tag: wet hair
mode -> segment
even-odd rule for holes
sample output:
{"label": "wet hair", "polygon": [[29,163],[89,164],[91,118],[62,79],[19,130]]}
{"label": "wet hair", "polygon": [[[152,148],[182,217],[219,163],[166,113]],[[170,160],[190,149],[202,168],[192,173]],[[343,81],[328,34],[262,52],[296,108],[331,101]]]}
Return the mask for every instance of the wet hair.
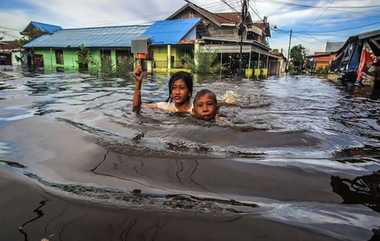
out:
{"label": "wet hair", "polygon": [[203,89],[199,91],[198,91],[195,96],[193,101],[193,105],[195,106],[198,99],[203,96],[207,95],[212,98],[216,105],[217,105],[217,98],[214,92],[211,91],[207,89]]}
{"label": "wet hair", "polygon": [[187,72],[183,71],[179,71],[179,72],[174,73],[171,77],[169,81],[168,88],[169,86],[169,96],[167,100],[167,102],[171,102],[172,100],[171,91],[172,93],[172,88],[174,84],[175,81],[181,79],[184,81],[189,91],[189,99],[192,95],[193,87],[193,78],[191,74]]}

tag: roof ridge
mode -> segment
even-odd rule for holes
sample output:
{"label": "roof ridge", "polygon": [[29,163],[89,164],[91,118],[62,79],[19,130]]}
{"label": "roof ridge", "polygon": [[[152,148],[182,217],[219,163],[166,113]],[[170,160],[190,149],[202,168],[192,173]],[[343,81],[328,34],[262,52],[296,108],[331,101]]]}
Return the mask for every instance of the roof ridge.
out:
{"label": "roof ridge", "polygon": [[[181,8],[182,9],[183,9],[187,7],[191,7],[196,9],[199,12],[203,12],[201,11],[205,12],[205,14],[209,14],[212,19],[208,19],[212,22],[214,22],[214,24],[218,25],[221,23],[215,18],[219,16],[215,14],[204,8],[203,8],[192,2],[186,2],[188,3]],[[171,17],[176,14],[178,13],[179,10],[177,10],[177,12],[176,12],[169,17]],[[201,15],[205,15],[203,14],[201,13]],[[204,17],[208,18],[207,16]]]}
{"label": "roof ridge", "polygon": [[[226,18],[217,14],[218,13],[214,13],[208,10],[207,9],[200,6],[191,2],[191,4],[200,9],[201,10],[206,11],[208,13],[217,17],[220,17],[225,19],[231,21],[231,19]],[[220,23],[218,20],[219,19],[215,19],[216,21]]]}
{"label": "roof ridge", "polygon": [[46,25],[57,27],[63,28],[59,25],[58,25],[46,23],[35,21],[31,21],[31,23],[34,23]]}
{"label": "roof ridge", "polygon": [[103,26],[91,27],[87,27],[71,28],[67,28],[61,30],[77,30],[94,29],[111,28],[129,27],[147,27],[152,25],[141,25],[137,24],[135,25],[124,25],[108,26]]}

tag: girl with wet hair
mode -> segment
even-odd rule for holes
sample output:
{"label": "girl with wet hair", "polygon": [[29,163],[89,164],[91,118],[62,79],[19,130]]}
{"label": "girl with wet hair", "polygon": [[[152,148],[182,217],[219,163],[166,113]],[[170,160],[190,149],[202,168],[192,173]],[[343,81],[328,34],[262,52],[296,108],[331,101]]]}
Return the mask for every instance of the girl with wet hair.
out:
{"label": "girl with wet hair", "polygon": [[[193,106],[191,102],[191,98],[193,89],[193,83],[192,74],[185,72],[181,71],[173,74],[169,81],[169,96],[166,102],[161,102],[146,104],[142,105],[146,108],[156,109],[160,109],[169,112],[173,112],[192,113]],[[133,112],[139,112],[141,108],[141,89],[142,85],[143,73],[142,69],[139,64],[134,71],[135,81],[135,90],[133,98]]]}

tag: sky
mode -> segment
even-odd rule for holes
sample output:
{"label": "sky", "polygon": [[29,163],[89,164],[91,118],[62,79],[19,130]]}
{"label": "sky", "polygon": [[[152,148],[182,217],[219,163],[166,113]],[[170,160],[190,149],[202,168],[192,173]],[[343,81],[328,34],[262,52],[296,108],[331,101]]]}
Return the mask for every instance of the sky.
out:
{"label": "sky", "polygon": [[[324,50],[327,41],[345,41],[349,36],[368,31],[380,29],[380,0],[254,0],[250,0],[250,12],[254,21],[258,21],[266,15],[272,28],[272,36],[269,40],[271,48],[283,49],[285,54],[287,53],[290,28],[293,32],[292,39],[292,45],[301,44],[306,47],[308,53]],[[0,35],[8,39],[19,37],[19,33],[31,20],[41,22],[59,25],[66,28],[100,26],[141,24],[148,24],[156,20],[164,19],[186,3],[182,0],[68,0],[1,0],[0,5]],[[193,2],[213,12],[229,12],[234,10],[240,10],[240,0],[193,0]]]}

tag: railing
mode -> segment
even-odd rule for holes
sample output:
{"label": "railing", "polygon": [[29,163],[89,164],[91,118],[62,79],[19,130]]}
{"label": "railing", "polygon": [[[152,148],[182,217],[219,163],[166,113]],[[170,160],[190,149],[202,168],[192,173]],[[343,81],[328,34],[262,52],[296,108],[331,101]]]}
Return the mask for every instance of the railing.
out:
{"label": "railing", "polygon": [[[190,68],[189,64],[183,61],[175,61],[171,63],[171,68]],[[164,68],[168,68],[168,62],[166,61],[153,61],[153,68],[163,69]]]}
{"label": "railing", "polygon": [[184,61],[174,61],[176,62],[172,63],[172,68],[190,68],[189,64]]}
{"label": "railing", "polygon": [[153,61],[153,68],[163,69],[164,68],[166,69],[168,66],[168,62],[166,61]]}

